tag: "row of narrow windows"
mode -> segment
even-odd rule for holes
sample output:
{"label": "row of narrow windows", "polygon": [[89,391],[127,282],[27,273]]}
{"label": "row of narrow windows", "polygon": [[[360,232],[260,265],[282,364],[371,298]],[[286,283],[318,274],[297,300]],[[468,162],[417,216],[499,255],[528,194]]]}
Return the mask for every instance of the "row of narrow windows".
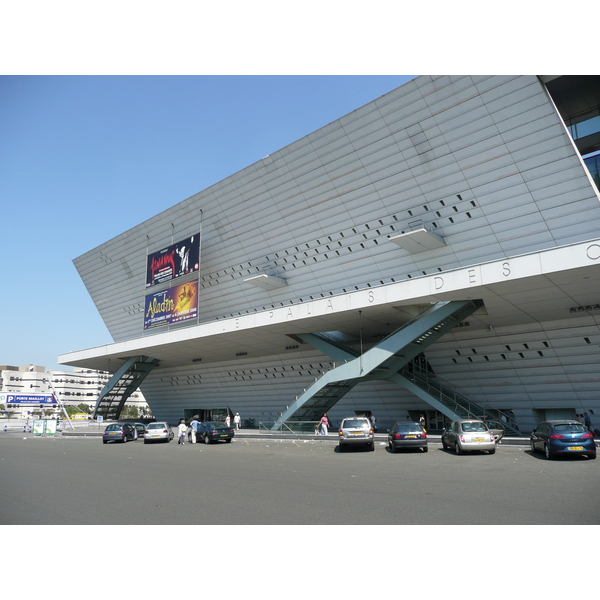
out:
{"label": "row of narrow windows", "polygon": [[[288,375],[299,376],[319,376],[334,367],[334,363],[320,363],[316,366],[312,364],[304,365],[295,365],[276,367],[268,367],[252,369],[244,369],[228,371],[227,375],[237,381],[242,380],[251,380],[256,377],[263,378],[271,378],[284,377]],[[495,354],[491,357],[486,354],[479,354],[476,348],[471,348],[471,354],[483,359],[484,361],[489,362],[495,357],[499,357],[503,360],[515,359],[517,356],[522,359],[545,356],[543,350],[531,349],[529,343],[522,343],[517,347],[509,344],[504,345],[506,352]],[[180,376],[162,379],[161,381],[176,385],[195,383],[202,383],[202,377],[198,375]],[[475,362],[472,356],[464,354],[465,351],[456,349],[455,353],[462,359],[472,363]],[[542,341],[543,348],[551,348],[550,344],[546,341]],[[583,338],[586,344],[593,344],[592,340],[588,337]],[[459,359],[452,358],[453,364],[459,364]]]}
{"label": "row of narrow windows", "polygon": [[[296,268],[299,264],[308,265],[307,259],[312,259],[313,262],[341,255],[342,250],[346,248],[348,252],[353,252],[353,246],[345,244],[342,240],[360,233],[358,228],[354,227],[338,233],[340,239],[334,239],[335,234],[326,236],[315,240],[311,243],[305,243],[283,250],[275,252],[273,255],[264,257],[267,262],[284,270],[291,268]],[[366,243],[371,241],[376,245],[380,244],[375,236],[387,238],[398,233],[406,233],[405,229],[400,231],[395,224],[398,220],[397,215],[389,215],[369,224],[365,224],[366,232],[361,233],[363,240],[355,243],[354,248],[366,249]],[[202,288],[220,284],[220,278],[229,275],[233,280],[238,276],[249,276],[265,270],[265,265],[256,266],[250,261],[245,265],[225,269],[221,272],[212,273],[201,277]],[[458,206],[452,205],[453,214],[465,214],[469,219],[473,217],[473,212],[462,209],[462,213]],[[426,204],[422,206],[423,211],[442,217],[440,210],[435,210]],[[415,208],[407,211],[408,215],[412,218],[420,213]],[[467,204],[473,208],[477,206],[476,201],[472,200]],[[439,227],[438,222],[432,221],[431,225],[434,229]],[[391,219],[395,222],[391,224],[384,224]],[[448,217],[451,223],[454,223],[454,217]],[[440,204],[445,207],[445,202],[441,199]],[[408,222],[409,226],[419,221]],[[458,199],[462,201],[462,197],[457,195]],[[422,220],[419,226],[423,226]]]}

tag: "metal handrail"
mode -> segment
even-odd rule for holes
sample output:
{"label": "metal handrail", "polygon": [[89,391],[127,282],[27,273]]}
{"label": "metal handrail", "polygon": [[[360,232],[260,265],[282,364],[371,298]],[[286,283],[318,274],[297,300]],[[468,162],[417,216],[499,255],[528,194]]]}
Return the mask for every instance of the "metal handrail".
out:
{"label": "metal handrail", "polygon": [[311,426],[306,429],[315,429],[320,422],[315,420],[305,421],[296,421],[293,420],[289,421],[283,421],[278,424],[278,429],[274,430],[272,428],[276,421],[265,421],[267,422],[258,421],[259,430],[267,430],[271,432],[278,431],[281,433],[290,433],[294,434],[303,433],[311,433],[311,431],[298,431],[299,428],[294,429],[293,425],[302,426]]}
{"label": "metal handrail", "polygon": [[[494,419],[499,418],[505,420],[506,425],[517,432],[519,432],[516,422],[512,416],[498,409],[494,409],[494,412],[498,413],[498,417],[488,411],[440,382],[432,380],[430,376],[417,365],[413,363],[413,370],[403,369],[402,374],[410,380],[412,376],[414,383],[418,379],[421,386],[426,388],[426,391],[450,408],[459,415],[461,411],[466,411],[468,416],[477,417],[483,414],[487,418]],[[432,391],[436,392],[436,394],[430,392]]]}

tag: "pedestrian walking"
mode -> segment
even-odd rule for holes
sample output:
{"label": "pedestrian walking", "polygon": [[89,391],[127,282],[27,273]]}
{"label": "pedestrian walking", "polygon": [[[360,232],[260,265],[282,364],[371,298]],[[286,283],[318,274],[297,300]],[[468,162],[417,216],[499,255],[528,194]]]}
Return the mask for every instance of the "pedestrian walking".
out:
{"label": "pedestrian walking", "polygon": [[178,428],[178,444],[183,445],[185,444],[185,435],[187,430],[187,426],[184,419],[181,419]]}
{"label": "pedestrian walking", "polygon": [[225,423],[226,427],[230,427],[230,415],[228,412],[227,415],[225,419]]}
{"label": "pedestrian walking", "polygon": [[240,429],[241,423],[241,418],[239,414],[240,413],[236,413],[234,417],[234,421],[235,429],[238,430]]}
{"label": "pedestrian walking", "polygon": [[199,423],[198,419],[198,415],[195,415],[190,423],[191,433],[191,443],[196,443],[197,430],[198,428]]}
{"label": "pedestrian walking", "polygon": [[592,433],[592,436],[594,433],[591,423],[591,419],[587,412],[583,413],[585,427]]}
{"label": "pedestrian walking", "polygon": [[376,415],[371,414],[370,420],[374,432],[377,432],[377,420],[375,416]]}
{"label": "pedestrian walking", "polygon": [[320,428],[320,434],[323,435],[328,435],[328,427],[331,425],[326,413],[325,413],[321,419],[319,424]]}

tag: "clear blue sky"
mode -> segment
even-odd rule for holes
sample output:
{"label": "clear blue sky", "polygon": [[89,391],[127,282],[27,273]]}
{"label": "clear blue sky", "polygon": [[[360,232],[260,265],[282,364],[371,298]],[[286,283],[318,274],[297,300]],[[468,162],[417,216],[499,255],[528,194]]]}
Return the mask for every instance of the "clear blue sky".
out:
{"label": "clear blue sky", "polygon": [[67,369],[56,362],[59,354],[106,344],[112,341],[71,260],[113,237],[404,83],[411,77],[387,76],[5,76],[0,77],[0,199],[2,222],[0,241],[4,269],[0,307],[3,322],[0,331],[0,365],[41,365],[49,369]]}

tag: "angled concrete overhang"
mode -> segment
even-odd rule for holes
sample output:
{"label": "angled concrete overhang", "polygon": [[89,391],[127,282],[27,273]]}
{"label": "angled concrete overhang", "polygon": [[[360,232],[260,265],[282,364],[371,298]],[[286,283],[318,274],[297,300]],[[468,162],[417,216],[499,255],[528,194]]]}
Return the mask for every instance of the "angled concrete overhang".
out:
{"label": "angled concrete overhang", "polygon": [[240,356],[256,357],[285,352],[290,345],[290,335],[316,332],[337,331],[356,337],[361,329],[374,334],[390,332],[412,318],[412,307],[453,300],[482,299],[485,307],[469,317],[469,330],[519,325],[525,323],[563,320],[581,317],[581,311],[571,309],[579,307],[593,307],[600,302],[600,239],[438,273],[307,302],[291,304],[270,310],[252,312],[163,333],[158,333],[94,348],[59,355],[60,364],[113,372],[131,356],[144,355],[160,359],[160,368],[224,361],[235,361]]}

